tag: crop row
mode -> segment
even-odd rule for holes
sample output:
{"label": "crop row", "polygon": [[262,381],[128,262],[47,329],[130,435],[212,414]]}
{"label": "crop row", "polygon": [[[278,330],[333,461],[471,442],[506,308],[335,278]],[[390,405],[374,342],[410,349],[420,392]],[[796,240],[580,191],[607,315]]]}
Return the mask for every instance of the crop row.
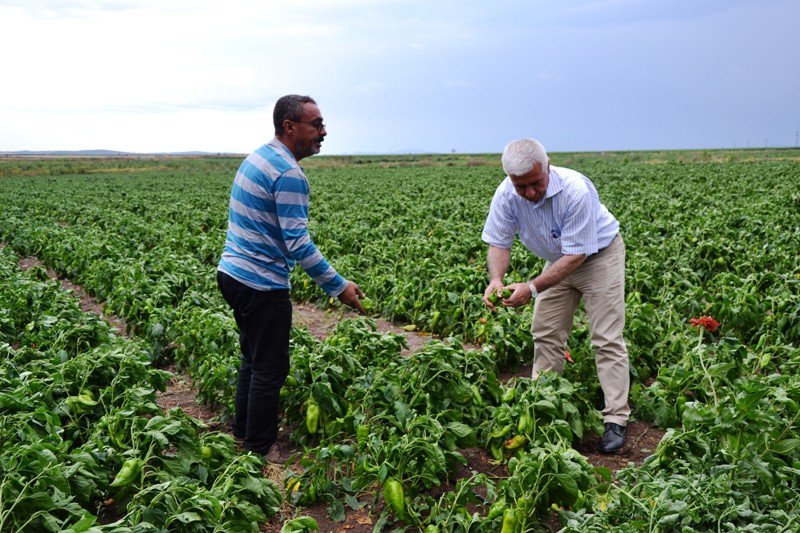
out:
{"label": "crop row", "polygon": [[277,512],[282,501],[280,488],[261,475],[261,459],[237,453],[233,438],[224,433],[212,432],[177,409],[164,413],[155,403],[156,391],[165,389],[170,374],[153,368],[143,343],[117,337],[106,322],[80,310],[77,300],[37,266],[26,274],[17,269],[18,255],[0,248],[0,446],[4,450],[0,462],[0,531],[86,531],[101,524],[106,532],[143,531],[159,527],[193,529],[194,525],[243,530],[255,527]]}

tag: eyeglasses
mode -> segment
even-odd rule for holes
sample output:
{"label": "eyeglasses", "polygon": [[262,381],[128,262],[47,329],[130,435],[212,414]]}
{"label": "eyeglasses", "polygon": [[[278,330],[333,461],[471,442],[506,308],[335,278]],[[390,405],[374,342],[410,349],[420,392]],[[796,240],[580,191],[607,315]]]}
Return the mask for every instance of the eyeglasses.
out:
{"label": "eyeglasses", "polygon": [[315,119],[317,120],[309,121],[293,120],[293,122],[308,124],[315,128],[318,132],[320,132],[326,128],[326,126],[323,122],[322,119]]}

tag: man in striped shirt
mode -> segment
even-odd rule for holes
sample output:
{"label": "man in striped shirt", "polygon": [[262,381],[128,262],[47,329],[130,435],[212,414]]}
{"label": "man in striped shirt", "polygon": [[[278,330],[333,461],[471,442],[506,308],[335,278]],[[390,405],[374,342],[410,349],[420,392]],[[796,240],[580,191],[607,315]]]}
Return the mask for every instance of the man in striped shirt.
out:
{"label": "man in striped shirt", "polygon": [[[501,305],[512,307],[523,306],[535,299],[532,331],[534,343],[533,379],[542,371],[563,372],[566,345],[576,309],[582,297],[590,324],[592,343],[595,348],[598,377],[605,397],[604,417],[605,429],[600,446],[602,452],[615,453],[623,447],[627,433],[629,381],[629,361],[623,335],[625,320],[624,271],[625,249],[619,230],[619,223],[600,201],[596,189],[590,180],[574,170],[551,166],[545,148],[532,138],[510,142],[504,149],[502,163],[507,176],[496,190],[481,238],[489,245],[488,254],[489,283],[484,294],[484,303],[495,311],[489,297],[501,289],[512,289],[512,293]],[[541,274],[526,282],[505,286],[503,280],[510,262],[510,250],[517,234],[526,248],[547,262]]]}
{"label": "man in striped shirt", "polygon": [[252,153],[243,161],[235,177],[230,197],[228,230],[224,250],[217,269],[217,283],[226,301],[232,308],[240,333],[241,358],[232,426],[234,436],[243,440],[245,449],[264,455],[270,462],[285,459],[277,444],[279,413],[279,394],[289,371],[289,342],[292,319],[289,274],[297,262],[326,293],[364,314],[359,298],[365,296],[356,283],[343,279],[326,260],[310,238],[308,227],[309,183],[297,161],[318,153],[327,133],[320,110],[313,99],[307,96],[287,95],[277,100],[273,114],[275,138]]}

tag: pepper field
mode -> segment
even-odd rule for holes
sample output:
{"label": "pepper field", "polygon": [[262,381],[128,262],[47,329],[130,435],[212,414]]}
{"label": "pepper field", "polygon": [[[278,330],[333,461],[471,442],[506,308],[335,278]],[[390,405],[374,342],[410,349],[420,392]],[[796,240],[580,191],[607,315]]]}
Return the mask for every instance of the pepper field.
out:
{"label": "pepper field", "polygon": [[[602,395],[596,377],[586,317],[579,311],[567,348],[573,360],[562,376],[500,378],[531,362],[530,308],[489,313],[480,300],[488,279],[481,230],[494,189],[503,178],[497,154],[465,155],[314,157],[303,161],[311,186],[310,231],[316,244],[342,275],[357,282],[375,304],[372,317],[345,319],[322,341],[300,326],[293,327],[291,375],[282,392],[285,430],[298,450],[281,479],[265,478],[263,459],[240,452],[223,424],[233,402],[239,341],[232,315],[215,287],[214,274],[225,236],[229,190],[241,157],[190,158],[0,159],[0,531],[311,531],[316,523],[305,511],[324,504],[330,522],[344,524],[355,509],[372,518],[368,530],[447,531],[727,531],[798,531],[800,525],[800,149],[553,154],[552,163],[581,171],[594,181],[603,202],[619,220],[626,247],[627,340],[632,363],[632,417],[667,431],[645,463],[616,472],[592,465],[573,445],[588,434],[601,432]],[[161,411],[155,397],[169,382],[168,364],[191,377],[199,400],[222,410],[219,427],[210,427],[178,410]],[[106,314],[124,318],[129,333],[122,336],[49,277],[44,268],[19,269],[23,257],[33,257],[104,302]],[[405,337],[377,329],[377,317],[432,336],[429,343],[407,356],[401,355]],[[292,275],[294,300],[336,307],[299,268]],[[531,278],[543,265],[515,243],[507,282]],[[464,473],[464,450],[478,447],[498,466],[497,471]]]}

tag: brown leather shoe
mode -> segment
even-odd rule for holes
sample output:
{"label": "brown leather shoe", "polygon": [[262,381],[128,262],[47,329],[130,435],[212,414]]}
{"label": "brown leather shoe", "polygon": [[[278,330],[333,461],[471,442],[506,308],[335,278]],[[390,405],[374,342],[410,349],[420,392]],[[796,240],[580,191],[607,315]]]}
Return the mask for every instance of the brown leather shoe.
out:
{"label": "brown leather shoe", "polygon": [[268,462],[273,463],[279,463],[284,464],[288,459],[290,454],[288,450],[284,450],[282,446],[276,441],[271,447],[268,452],[264,457]]}

